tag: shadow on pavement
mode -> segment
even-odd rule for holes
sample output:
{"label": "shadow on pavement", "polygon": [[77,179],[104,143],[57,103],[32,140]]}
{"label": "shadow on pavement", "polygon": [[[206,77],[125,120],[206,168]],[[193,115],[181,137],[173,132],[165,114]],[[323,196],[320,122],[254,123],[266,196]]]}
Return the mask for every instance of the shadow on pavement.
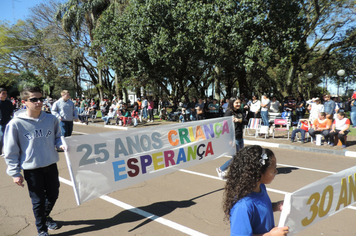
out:
{"label": "shadow on pavement", "polygon": [[[194,200],[222,190],[224,189],[222,188],[196,197],[189,200],[179,201],[169,201],[157,202],[147,206],[138,207],[131,210],[125,210],[116,215],[111,218],[103,219],[88,220],[68,221],[56,221],[59,227],[63,227],[71,225],[83,225],[83,228],[76,229],[64,232],[52,235],[62,236],[67,235],[74,235],[83,233],[88,232],[92,232],[100,230],[125,223],[139,221],[147,219],[129,231],[130,232],[135,230],[158,218],[158,217],[162,217],[172,212],[178,208],[186,208],[196,204]],[[146,216],[143,216],[139,213],[134,213],[137,212],[137,208],[142,211],[145,211]],[[151,217],[148,220],[147,217]]]}
{"label": "shadow on pavement", "polygon": [[276,174],[286,174],[290,173],[294,170],[298,170],[300,168],[292,167],[281,167],[277,168],[278,173]]}

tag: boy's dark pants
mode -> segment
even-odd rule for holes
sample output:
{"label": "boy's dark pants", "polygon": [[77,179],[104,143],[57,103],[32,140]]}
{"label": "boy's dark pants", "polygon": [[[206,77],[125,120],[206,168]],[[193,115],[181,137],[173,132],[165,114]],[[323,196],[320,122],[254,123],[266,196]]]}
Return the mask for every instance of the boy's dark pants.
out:
{"label": "boy's dark pants", "polygon": [[38,233],[39,232],[43,231],[47,232],[46,219],[49,215],[51,211],[54,206],[59,194],[59,182],[57,165],[56,163],[49,166],[41,168],[30,170],[24,170],[24,177],[27,183],[30,197],[32,202],[34,215],[36,220],[36,225]]}

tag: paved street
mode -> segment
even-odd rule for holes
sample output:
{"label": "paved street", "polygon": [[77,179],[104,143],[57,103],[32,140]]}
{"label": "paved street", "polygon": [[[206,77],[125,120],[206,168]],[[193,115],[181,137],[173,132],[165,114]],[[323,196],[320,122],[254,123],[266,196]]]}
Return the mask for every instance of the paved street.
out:
{"label": "paved street", "polygon": [[[63,226],[59,230],[51,231],[51,235],[146,235],[150,236],[201,235],[229,235],[229,224],[223,220],[222,201],[224,182],[218,178],[215,169],[226,161],[228,157],[223,157],[219,159],[153,179],[115,192],[101,198],[86,202],[80,206],[76,205],[73,190],[70,184],[70,179],[65,160],[64,153],[60,153],[59,166],[61,185],[59,198],[51,216]],[[330,154],[318,152],[313,144],[305,144],[305,149],[299,150],[290,146],[288,142],[269,139],[257,141],[283,144],[278,148],[271,148],[276,154],[278,165],[278,174],[272,184],[268,185],[271,201],[283,200],[285,192],[293,192],[306,185],[349,167],[356,165],[356,158],[344,156],[341,148],[330,149]],[[7,176],[5,172],[6,167],[4,161],[0,161],[0,190],[0,235],[17,235],[22,236],[37,235],[35,228],[31,205],[27,190],[13,184],[11,177]],[[356,230],[353,225],[356,214],[356,208],[348,208],[318,223],[299,233],[300,236],[313,236],[317,235],[330,236],[356,236]],[[75,124],[74,135],[82,135],[103,132],[120,132],[120,130],[104,127],[97,124],[87,126]],[[275,213],[275,221],[278,225],[279,213]]]}

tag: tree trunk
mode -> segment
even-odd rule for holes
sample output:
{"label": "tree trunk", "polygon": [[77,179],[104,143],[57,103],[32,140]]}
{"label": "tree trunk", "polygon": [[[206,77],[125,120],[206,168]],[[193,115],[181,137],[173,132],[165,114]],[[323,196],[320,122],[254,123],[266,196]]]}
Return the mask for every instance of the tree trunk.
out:
{"label": "tree trunk", "polygon": [[[239,85],[239,89],[240,93],[244,93],[246,95],[244,96],[250,97],[251,95],[251,91],[248,87],[247,80],[247,76],[246,72],[244,68],[240,68],[242,69],[239,69],[239,75],[238,79]],[[236,94],[232,94],[235,96],[236,96]]]}
{"label": "tree trunk", "polygon": [[98,91],[99,89],[100,102],[103,98],[103,90],[102,75],[102,71],[99,67],[98,70],[98,74],[99,86]]}

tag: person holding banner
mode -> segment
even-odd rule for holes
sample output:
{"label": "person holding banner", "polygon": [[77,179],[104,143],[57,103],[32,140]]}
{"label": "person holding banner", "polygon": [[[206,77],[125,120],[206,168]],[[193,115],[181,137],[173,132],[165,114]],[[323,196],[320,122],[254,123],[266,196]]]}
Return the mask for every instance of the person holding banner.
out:
{"label": "person holding banner", "polygon": [[276,164],[277,162],[274,153],[269,149],[263,149],[261,146],[255,145],[242,148],[233,158],[227,175],[224,195],[223,206],[225,217],[230,219],[230,235],[236,236],[243,235],[271,235],[280,236],[287,235],[289,228],[288,226],[280,227],[275,227],[273,213],[275,211],[281,211],[283,206],[283,201],[272,203],[267,193],[265,184],[270,184],[277,173]]}
{"label": "person holding banner", "polygon": [[[235,132],[236,152],[237,152],[244,147],[243,132],[243,126],[244,114],[242,109],[241,108],[241,100],[238,98],[230,98],[228,106],[224,115],[225,116],[233,116],[233,121],[235,125]],[[229,166],[232,160],[230,159],[221,166],[215,169],[217,170],[218,176],[222,179],[224,179],[224,177]]]}
{"label": "person holding banner", "polygon": [[[24,188],[24,179],[26,180],[33,207],[33,211],[36,221],[36,225],[39,236],[44,236],[48,235],[48,229],[55,230],[58,226],[49,215],[55,204],[59,194],[59,181],[57,164],[59,157],[56,148],[64,149],[61,139],[61,130],[58,119],[51,114],[45,113],[42,109],[44,99],[42,96],[41,89],[37,87],[25,88],[21,93],[21,97],[27,108],[26,110],[21,110],[15,113],[15,117],[9,123],[6,129],[4,150],[7,167],[7,174],[12,176],[14,183]],[[23,169],[24,177],[20,174]]]}

